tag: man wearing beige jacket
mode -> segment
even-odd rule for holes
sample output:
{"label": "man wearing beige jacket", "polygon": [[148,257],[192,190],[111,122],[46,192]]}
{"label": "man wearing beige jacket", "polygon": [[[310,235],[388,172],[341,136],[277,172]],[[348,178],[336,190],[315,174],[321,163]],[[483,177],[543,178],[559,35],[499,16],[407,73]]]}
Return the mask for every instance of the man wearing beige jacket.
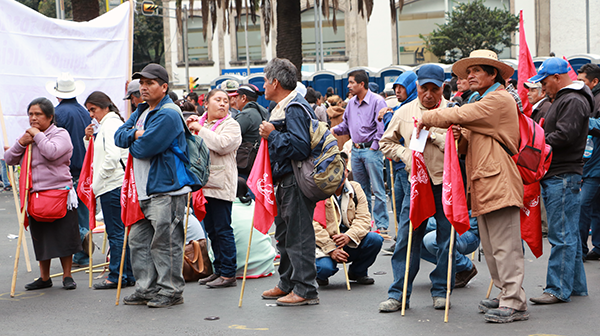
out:
{"label": "man wearing beige jacket", "polygon": [[[420,119],[425,111],[447,106],[447,100],[442,97],[442,89],[444,78],[444,71],[439,65],[427,64],[419,69],[417,80],[417,99],[401,107],[394,115],[379,144],[385,156],[395,161],[402,160],[406,165],[406,170],[410,172],[412,163],[412,152],[409,148],[414,126],[414,118]],[[446,301],[448,258],[450,244],[451,226],[444,214],[442,203],[442,185],[446,129],[431,129],[424,150],[423,155],[435,201],[436,211],[435,218],[437,222],[437,235],[438,251],[436,257],[436,266],[430,275],[432,285],[431,292],[434,309],[444,309]],[[388,300],[382,302],[379,306],[380,312],[390,312],[397,311],[401,306],[400,300],[403,288],[408,244],[409,221],[399,223],[396,246],[392,259],[392,268],[394,275],[394,281],[388,291]],[[413,223],[417,228],[413,234],[412,248],[407,293],[407,302],[409,302],[413,282],[419,269],[419,263],[422,239],[426,232],[427,223]],[[452,268],[452,287],[455,279],[455,259],[453,259]],[[404,146],[400,141],[401,137],[405,139]]]}

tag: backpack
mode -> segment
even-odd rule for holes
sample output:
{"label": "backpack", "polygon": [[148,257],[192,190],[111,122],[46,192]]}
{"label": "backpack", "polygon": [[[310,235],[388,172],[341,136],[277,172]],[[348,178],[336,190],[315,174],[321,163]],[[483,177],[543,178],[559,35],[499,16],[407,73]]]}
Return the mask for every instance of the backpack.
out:
{"label": "backpack", "polygon": [[516,164],[524,185],[528,185],[540,181],[548,171],[552,160],[552,147],[545,142],[545,132],[541,125],[531,119],[524,114],[519,112],[519,130],[520,136],[518,152],[514,154],[509,150],[507,146],[500,142],[499,143],[502,147],[511,157]]}
{"label": "backpack", "polygon": [[167,103],[161,108],[170,108],[178,111],[181,117],[184,127],[188,151],[187,157],[180,157],[176,150],[174,152],[185,164],[186,168],[196,175],[200,182],[200,186],[202,187],[207,183],[210,173],[210,152],[205,142],[200,136],[192,134],[187,126],[183,114],[178,106],[173,103]]}
{"label": "backpack", "polygon": [[311,117],[311,123],[309,132],[311,137],[311,152],[306,160],[296,161],[292,160],[292,166],[299,186],[304,195],[312,201],[317,202],[326,199],[335,193],[337,189],[344,180],[345,174],[345,162],[340,153],[336,138],[333,135],[329,130],[326,123],[313,119],[310,113],[303,104],[292,102],[287,106],[298,105]]}

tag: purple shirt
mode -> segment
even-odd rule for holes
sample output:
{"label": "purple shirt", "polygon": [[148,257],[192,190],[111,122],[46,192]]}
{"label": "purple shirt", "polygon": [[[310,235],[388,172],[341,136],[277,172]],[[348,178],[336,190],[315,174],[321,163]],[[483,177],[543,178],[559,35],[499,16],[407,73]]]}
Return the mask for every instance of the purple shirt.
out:
{"label": "purple shirt", "polygon": [[370,149],[379,150],[379,141],[383,135],[384,129],[383,123],[377,120],[377,116],[380,109],[387,108],[387,105],[382,97],[368,90],[361,104],[358,101],[357,96],[354,96],[348,103],[341,123],[333,128],[335,134],[340,135],[350,134],[351,139],[355,143],[363,143],[372,141]]}

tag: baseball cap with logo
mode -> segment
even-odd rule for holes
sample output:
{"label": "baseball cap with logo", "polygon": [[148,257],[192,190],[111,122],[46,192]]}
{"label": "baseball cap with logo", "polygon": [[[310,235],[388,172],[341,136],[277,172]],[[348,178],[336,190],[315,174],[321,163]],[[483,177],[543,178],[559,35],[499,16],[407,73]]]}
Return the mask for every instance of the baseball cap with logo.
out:
{"label": "baseball cap with logo", "polygon": [[418,77],[418,85],[422,86],[427,83],[432,83],[441,88],[445,79],[444,69],[438,65],[430,64],[426,64],[419,68],[417,75]]}
{"label": "baseball cap with logo", "polygon": [[569,72],[569,66],[567,61],[563,59],[557,57],[553,57],[545,60],[540,67],[536,76],[531,77],[528,81],[531,82],[536,83],[541,81],[547,77],[552,75],[559,74],[564,74]]}
{"label": "baseball cap with logo", "polygon": [[237,91],[239,87],[239,83],[237,81],[229,79],[224,81],[220,84],[220,88],[226,91],[230,97],[232,96],[236,96],[238,95]]}

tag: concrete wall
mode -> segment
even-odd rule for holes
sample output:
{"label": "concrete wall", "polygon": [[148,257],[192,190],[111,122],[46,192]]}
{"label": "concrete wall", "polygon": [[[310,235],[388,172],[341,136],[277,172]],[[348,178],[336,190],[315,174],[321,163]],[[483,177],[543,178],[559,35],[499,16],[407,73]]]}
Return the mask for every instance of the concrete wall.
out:
{"label": "concrete wall", "polygon": [[379,68],[387,67],[393,63],[393,54],[392,31],[391,27],[392,25],[389,1],[374,1],[374,8],[370,20],[367,24],[367,40],[366,42],[368,50],[368,64],[361,64],[359,65]]}

